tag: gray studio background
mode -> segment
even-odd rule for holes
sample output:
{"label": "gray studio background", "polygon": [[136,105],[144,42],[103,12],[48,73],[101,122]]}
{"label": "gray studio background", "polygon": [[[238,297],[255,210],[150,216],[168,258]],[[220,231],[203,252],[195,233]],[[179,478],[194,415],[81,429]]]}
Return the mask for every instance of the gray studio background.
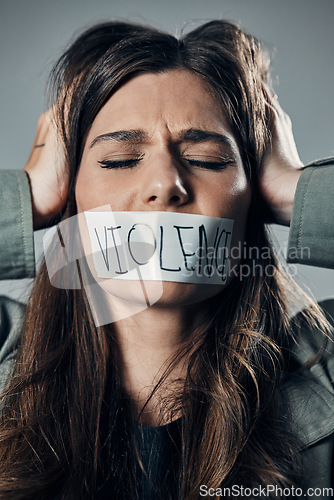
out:
{"label": "gray studio background", "polygon": [[[318,158],[334,155],[334,101],[333,97],[334,75],[334,0],[137,0],[0,0],[0,64],[1,72],[0,91],[1,113],[0,128],[0,169],[22,169],[28,157],[33,140],[38,116],[45,108],[46,99],[45,88],[48,75],[53,63],[76,33],[95,22],[115,18],[150,24],[177,34],[184,27],[188,30],[202,22],[216,18],[225,18],[239,22],[243,27],[263,40],[273,56],[272,70],[275,87],[282,106],[292,119],[295,137],[302,161],[306,163]],[[297,280],[309,287],[318,300],[334,295],[334,271],[298,265]],[[24,300],[27,294],[28,280],[17,282],[1,281],[0,292]],[[287,241],[287,229],[275,226],[273,231],[284,249]],[[37,255],[41,255],[41,234],[36,234]]]}

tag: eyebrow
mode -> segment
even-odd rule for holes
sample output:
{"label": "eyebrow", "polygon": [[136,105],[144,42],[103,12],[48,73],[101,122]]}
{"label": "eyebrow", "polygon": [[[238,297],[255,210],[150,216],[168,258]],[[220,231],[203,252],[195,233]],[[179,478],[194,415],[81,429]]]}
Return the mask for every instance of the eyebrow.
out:
{"label": "eyebrow", "polygon": [[122,142],[133,142],[137,143],[142,142],[148,138],[148,134],[141,130],[121,130],[100,135],[94,138],[90,145],[90,149],[96,144],[103,141]]}
{"label": "eyebrow", "polygon": [[209,142],[213,142],[227,146],[233,149],[236,149],[231,139],[227,136],[216,132],[199,129],[192,129],[192,128],[185,131],[181,131],[180,138],[182,142],[198,143]]}
{"label": "eyebrow", "polygon": [[[216,132],[199,129],[195,129],[191,128],[191,129],[181,131],[178,137],[178,141],[182,142],[195,143],[214,142],[222,145],[229,146],[233,151],[235,148],[233,141],[227,136]],[[93,139],[90,145],[90,148],[94,147],[97,143],[105,141],[118,142],[127,142],[138,143],[143,142],[149,139],[148,134],[142,130],[138,129],[136,130],[122,130],[103,134],[98,136]]]}

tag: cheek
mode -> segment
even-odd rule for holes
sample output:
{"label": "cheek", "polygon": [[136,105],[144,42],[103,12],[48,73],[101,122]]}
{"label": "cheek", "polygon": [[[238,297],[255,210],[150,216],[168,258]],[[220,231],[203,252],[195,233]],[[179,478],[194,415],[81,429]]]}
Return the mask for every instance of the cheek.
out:
{"label": "cheek", "polygon": [[217,182],[217,189],[212,189],[208,199],[213,200],[210,202],[219,206],[220,217],[234,219],[236,223],[243,225],[247,218],[251,200],[251,189],[244,173],[241,171],[236,174],[232,172],[231,176],[226,176],[220,185]]}
{"label": "cheek", "polygon": [[131,210],[132,200],[135,198],[138,187],[132,186],[128,178],[123,176],[111,176],[109,172],[104,171],[98,172],[92,175],[91,171],[83,166],[78,173],[75,190],[75,194],[78,211],[91,210],[108,205],[114,211],[124,211]]}
{"label": "cheek", "polygon": [[233,182],[229,193],[231,202],[231,210],[236,218],[242,220],[247,218],[248,211],[250,206],[251,198],[251,188],[248,181],[245,173],[243,167],[240,167],[238,173]]}
{"label": "cheek", "polygon": [[111,201],[112,195],[109,185],[102,179],[100,175],[92,175],[84,168],[80,168],[76,181],[75,194],[77,204],[78,212],[81,212],[85,210],[90,210],[98,208],[102,206],[109,205]]}
{"label": "cheek", "polygon": [[[242,171],[240,175],[236,176],[223,186],[221,190],[222,196],[220,196],[220,217],[234,220],[233,231],[231,243],[231,250],[242,247],[245,237],[247,220],[252,196],[251,188],[245,176]],[[238,264],[238,259],[233,259],[231,263],[233,265]],[[234,252],[232,255],[236,255]]]}
{"label": "cheek", "polygon": [[251,189],[248,183],[243,190],[235,192],[231,195],[229,210],[232,216],[235,220],[240,222],[240,224],[244,224],[246,222],[251,201]]}
{"label": "cheek", "polygon": [[77,177],[76,181],[75,190],[75,195],[78,211],[78,213],[91,208],[95,208],[94,206],[96,195],[96,188],[94,180],[88,176],[85,168],[80,167]]}

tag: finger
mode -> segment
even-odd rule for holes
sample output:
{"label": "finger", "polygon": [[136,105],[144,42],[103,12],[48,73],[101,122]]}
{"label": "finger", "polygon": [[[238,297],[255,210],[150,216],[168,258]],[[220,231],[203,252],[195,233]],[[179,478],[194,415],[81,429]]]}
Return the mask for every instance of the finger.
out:
{"label": "finger", "polygon": [[274,105],[275,105],[275,102],[278,101],[278,96],[274,90],[270,87],[268,83],[264,82],[263,83],[263,90],[265,97],[269,104]]}
{"label": "finger", "polygon": [[290,118],[284,111],[281,106],[279,102],[278,96],[275,92],[267,83],[263,83],[263,88],[265,97],[267,102],[267,106],[271,109],[280,117],[288,117],[288,121]]}

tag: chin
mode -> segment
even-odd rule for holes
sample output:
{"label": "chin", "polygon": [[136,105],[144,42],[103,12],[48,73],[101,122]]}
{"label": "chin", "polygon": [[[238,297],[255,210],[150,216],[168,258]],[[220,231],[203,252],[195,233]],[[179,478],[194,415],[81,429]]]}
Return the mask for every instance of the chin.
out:
{"label": "chin", "polygon": [[136,304],[148,307],[152,306],[165,307],[177,307],[200,303],[216,295],[221,292],[225,285],[216,285],[185,283],[166,281],[137,281],[110,279],[104,280],[98,284],[110,295],[110,300],[123,301],[129,305]]}

